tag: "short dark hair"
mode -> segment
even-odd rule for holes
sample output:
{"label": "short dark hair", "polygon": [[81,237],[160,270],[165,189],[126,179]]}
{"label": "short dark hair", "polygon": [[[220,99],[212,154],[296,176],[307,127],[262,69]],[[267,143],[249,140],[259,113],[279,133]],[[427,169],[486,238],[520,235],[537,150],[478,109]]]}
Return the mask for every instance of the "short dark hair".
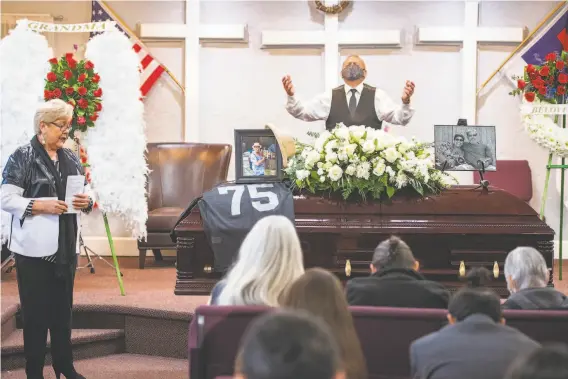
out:
{"label": "short dark hair", "polygon": [[461,137],[463,142],[464,140],[465,142],[465,138],[464,135],[457,133],[459,134],[455,134],[453,139],[455,140],[457,137]]}
{"label": "short dark hair", "polygon": [[497,323],[502,319],[502,312],[500,299],[494,290],[485,286],[491,279],[489,270],[483,267],[476,267],[470,271],[466,277],[467,282],[466,286],[457,291],[451,299],[449,305],[448,310],[450,314],[459,321],[461,321],[474,314],[483,314],[488,316]]}
{"label": "short dark hair", "polygon": [[568,345],[564,344],[556,343],[543,346],[527,356],[523,356],[512,365],[506,378],[509,379],[561,379],[568,378]]}
{"label": "short dark hair", "polygon": [[399,238],[395,236],[391,236],[390,238],[381,242],[375,249],[372,260],[372,264],[378,269],[387,269],[398,268],[409,269],[414,268],[415,260],[411,250],[407,244]]}
{"label": "short dark hair", "polygon": [[340,366],[339,349],[329,329],[323,320],[309,315],[306,311],[298,310],[278,310],[262,315],[252,322],[242,339],[238,365],[239,373],[243,375],[248,379],[332,379]]}

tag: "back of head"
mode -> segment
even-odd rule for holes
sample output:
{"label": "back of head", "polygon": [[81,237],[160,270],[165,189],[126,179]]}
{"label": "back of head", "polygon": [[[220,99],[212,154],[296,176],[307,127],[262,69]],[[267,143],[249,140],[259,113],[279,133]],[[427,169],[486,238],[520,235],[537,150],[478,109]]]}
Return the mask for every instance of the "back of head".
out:
{"label": "back of head", "polygon": [[467,283],[465,287],[457,291],[452,297],[449,304],[448,311],[457,321],[461,321],[470,316],[476,314],[482,314],[488,316],[496,322],[500,322],[502,318],[501,304],[499,296],[490,288],[485,287],[491,279],[491,273],[485,267],[477,267],[469,271],[466,277]]}
{"label": "back of head", "polygon": [[[509,289],[512,292],[528,288],[533,288],[546,287],[548,280],[548,271],[545,259],[539,251],[532,247],[517,247],[508,254],[505,260],[504,270],[505,276],[508,280]],[[512,279],[513,283],[509,282],[509,278]]]}
{"label": "back of head", "polygon": [[313,316],[301,311],[275,311],[263,315],[256,319],[250,326],[243,337],[239,354],[238,375],[248,379],[331,379],[335,377],[339,367],[339,357],[336,343],[327,326],[320,321],[314,320]]}
{"label": "back of head", "polygon": [[290,286],[281,303],[283,307],[306,310],[324,320],[330,328],[339,346],[341,357],[346,374],[349,379],[357,379],[366,378],[366,364],[360,344],[342,287],[336,276],[330,272],[320,268],[313,268],[308,270]]}
{"label": "back of head", "polygon": [[288,218],[278,215],[271,215],[260,219],[253,227],[242,242],[237,259],[227,275],[226,284],[219,297],[218,305],[256,305],[279,306],[278,299],[287,286],[304,273],[303,256],[299,239],[293,224]]}
{"label": "back of head", "polygon": [[391,236],[390,238],[381,242],[375,249],[372,260],[372,264],[378,270],[391,269],[395,268],[404,269],[413,269],[416,261],[409,246],[399,238],[395,236]]}
{"label": "back of head", "polygon": [[506,378],[507,379],[563,379],[568,378],[568,345],[564,344],[550,344],[534,351],[530,354],[521,358],[513,364]]}

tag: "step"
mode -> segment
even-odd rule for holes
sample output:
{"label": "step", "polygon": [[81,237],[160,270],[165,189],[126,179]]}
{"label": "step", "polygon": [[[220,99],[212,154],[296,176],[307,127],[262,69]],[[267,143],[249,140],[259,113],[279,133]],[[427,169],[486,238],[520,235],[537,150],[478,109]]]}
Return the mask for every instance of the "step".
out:
{"label": "step", "polygon": [[17,321],[16,316],[19,309],[19,304],[12,304],[3,309],[2,308],[1,321],[1,341],[3,342],[16,330],[17,326]]}
{"label": "step", "polygon": [[[125,334],[123,329],[73,329],[71,338],[73,347],[73,352],[75,359],[84,359],[103,356],[125,352]],[[2,343],[2,371],[10,369],[15,369],[25,367],[25,362],[23,342],[23,329],[15,329]],[[50,339],[48,334],[46,364],[51,363],[50,348]]]}
{"label": "step", "polygon": [[[79,360],[74,361],[76,370],[88,379],[95,379],[99,378],[112,379],[156,379],[160,378],[175,379],[186,379],[189,377],[188,372],[188,361],[184,359],[180,359],[151,356],[132,354],[115,354],[102,357]],[[26,379],[23,368],[18,370],[2,371],[2,379]],[[44,379],[54,379],[55,376],[51,367],[46,366],[44,370]]]}

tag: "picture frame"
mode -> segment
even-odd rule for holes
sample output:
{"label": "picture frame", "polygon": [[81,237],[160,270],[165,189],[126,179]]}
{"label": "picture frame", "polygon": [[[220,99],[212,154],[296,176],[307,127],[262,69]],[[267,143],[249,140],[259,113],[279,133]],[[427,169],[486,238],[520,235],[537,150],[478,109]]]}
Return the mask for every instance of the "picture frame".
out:
{"label": "picture frame", "polygon": [[283,167],[282,156],[279,144],[273,131],[269,129],[235,129],[234,133],[235,143],[235,182],[239,184],[250,183],[257,183],[281,181],[283,176]]}
{"label": "picture frame", "polygon": [[434,125],[435,168],[444,171],[497,171],[496,156],[496,131],[495,126],[465,125]]}

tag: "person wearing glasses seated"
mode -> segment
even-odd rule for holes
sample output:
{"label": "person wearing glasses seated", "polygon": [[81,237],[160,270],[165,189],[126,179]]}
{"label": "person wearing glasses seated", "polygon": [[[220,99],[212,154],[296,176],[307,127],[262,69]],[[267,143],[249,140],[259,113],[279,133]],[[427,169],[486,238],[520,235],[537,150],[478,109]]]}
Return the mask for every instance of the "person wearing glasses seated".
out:
{"label": "person wearing glasses seated", "polygon": [[[28,379],[41,379],[43,375],[48,329],[50,334],[52,365],[58,379],[62,373],[67,379],[85,378],[76,372],[73,362],[71,339],[71,321],[73,297],[73,287],[77,260],[78,212],[70,213],[65,198],[66,185],[69,176],[79,175],[84,176],[84,169],[77,155],[63,146],[69,135],[73,114],[73,107],[60,99],[54,99],[39,105],[34,118],[34,130],[36,134],[29,143],[16,149],[9,158],[3,172],[1,201],[3,210],[11,215],[11,231],[8,241],[8,249],[15,254],[24,338],[24,350],[26,361],[26,374]],[[87,193],[75,195],[72,201],[73,209],[88,213],[92,210],[93,201]]]}

